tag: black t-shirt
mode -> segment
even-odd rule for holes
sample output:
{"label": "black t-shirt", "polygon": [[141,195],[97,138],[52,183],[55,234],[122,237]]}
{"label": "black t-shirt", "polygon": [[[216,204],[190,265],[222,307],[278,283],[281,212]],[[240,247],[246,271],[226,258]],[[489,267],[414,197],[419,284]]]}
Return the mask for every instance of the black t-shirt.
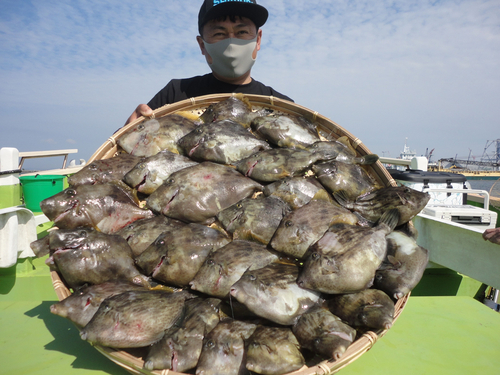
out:
{"label": "black t-shirt", "polygon": [[212,73],[185,79],[176,79],[172,80],[160,91],[152,98],[148,104],[149,107],[154,110],[164,105],[199,96],[215,94],[232,93],[238,93],[271,96],[286,100],[293,101],[292,99],[276,91],[271,87],[265,85],[253,79],[249,84],[237,85],[227,83],[220,81],[214,77]]}

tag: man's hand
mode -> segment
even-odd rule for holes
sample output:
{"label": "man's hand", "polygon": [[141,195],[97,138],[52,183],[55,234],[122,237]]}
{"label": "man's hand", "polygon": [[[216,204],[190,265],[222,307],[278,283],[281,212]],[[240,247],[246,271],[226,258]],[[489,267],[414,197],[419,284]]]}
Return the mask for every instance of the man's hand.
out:
{"label": "man's hand", "polygon": [[483,236],[484,240],[487,240],[493,243],[498,244],[500,245],[500,227],[498,228],[494,228],[485,230],[485,231],[482,236]]}
{"label": "man's hand", "polygon": [[127,120],[125,124],[126,125],[131,122],[135,120],[141,116],[147,117],[151,117],[153,113],[153,111],[148,105],[144,104],[140,104],[132,114]]}

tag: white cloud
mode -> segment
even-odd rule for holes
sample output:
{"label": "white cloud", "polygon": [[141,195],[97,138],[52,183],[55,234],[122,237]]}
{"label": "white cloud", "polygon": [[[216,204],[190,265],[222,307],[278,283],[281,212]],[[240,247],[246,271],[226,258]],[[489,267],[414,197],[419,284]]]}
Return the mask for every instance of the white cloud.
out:
{"label": "white cloud", "polygon": [[[442,157],[468,154],[470,147],[475,155],[480,155],[487,140],[498,138],[500,79],[498,64],[500,60],[500,12],[497,0],[379,1],[260,0],[270,11],[269,22],[263,27],[264,35],[263,46],[253,72],[255,78],[294,98],[297,103],[315,110],[332,119],[360,138],[374,152],[390,151],[395,157],[408,136],[410,147],[423,154],[426,147],[436,148],[435,155]],[[38,150],[44,144],[39,140],[50,138],[55,142],[47,147],[65,144],[68,138],[74,139],[82,157],[86,159],[122,124],[138,103],[147,101],[172,78],[185,77],[209,72],[195,40],[200,1],[161,1],[135,2],[130,0],[34,2],[29,3],[6,0],[0,6],[0,77],[2,84],[0,91],[0,127],[12,129],[0,146],[15,146],[23,151]]]}

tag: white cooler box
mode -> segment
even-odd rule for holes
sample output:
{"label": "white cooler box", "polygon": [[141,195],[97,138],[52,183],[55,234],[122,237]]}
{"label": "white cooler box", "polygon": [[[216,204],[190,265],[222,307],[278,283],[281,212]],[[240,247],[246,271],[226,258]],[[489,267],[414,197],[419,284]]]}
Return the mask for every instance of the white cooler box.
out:
{"label": "white cooler box", "polygon": [[470,226],[479,229],[485,230],[491,228],[495,228],[497,219],[497,214],[498,213],[481,208],[469,205],[427,205],[422,211],[422,213],[431,216],[441,219],[450,221]]}
{"label": "white cooler box", "polygon": [[[483,230],[491,228],[495,228],[497,220],[497,213],[489,210],[485,208],[489,208],[489,193],[483,190],[467,189],[466,177],[460,174],[455,174],[443,172],[430,172],[415,170],[408,170],[406,171],[390,171],[393,178],[398,182],[404,185],[419,191],[425,191],[429,193],[431,197],[427,205],[422,211],[423,214],[450,221],[466,225]],[[484,196],[484,208],[481,208],[466,204],[467,200],[467,193],[479,194]]]}
{"label": "white cooler box", "polygon": [[438,193],[433,190],[429,192],[430,196],[429,204],[450,205],[465,205],[467,202],[467,195],[459,192],[455,189],[465,189],[469,188],[465,175],[445,172],[432,172],[417,170],[407,170],[403,171],[395,170],[389,170],[392,177],[399,183],[419,191],[424,191],[424,189],[449,189],[444,193]]}

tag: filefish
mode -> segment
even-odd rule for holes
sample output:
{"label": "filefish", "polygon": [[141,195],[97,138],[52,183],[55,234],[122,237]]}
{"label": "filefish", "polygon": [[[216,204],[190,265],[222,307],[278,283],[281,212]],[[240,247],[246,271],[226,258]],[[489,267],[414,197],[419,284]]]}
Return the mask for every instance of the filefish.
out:
{"label": "filefish", "polygon": [[338,360],[344,353],[356,337],[356,333],[355,329],[346,324],[338,317],[330,312],[327,308],[320,306],[315,306],[301,315],[297,322],[292,328],[293,332],[297,338],[301,346],[326,359]]}
{"label": "filefish", "polygon": [[148,209],[141,208],[133,198],[125,191],[115,184],[109,183],[98,185],[81,185],[74,188],[68,188],[53,196],[41,201],[40,205],[43,212],[56,226],[62,229],[74,229],[80,227],[90,227],[95,228],[104,233],[114,233],[131,223],[137,220],[154,217],[153,212]]}
{"label": "filefish", "polygon": [[375,286],[379,289],[384,291],[390,296],[397,300],[408,294],[418,283],[421,279],[428,263],[429,259],[429,255],[428,250],[418,245],[413,238],[399,231],[394,231],[386,236],[388,246],[386,258],[376,273],[375,280]]}
{"label": "filefish", "polygon": [[312,200],[307,204],[289,213],[283,218],[270,243],[271,247],[275,250],[296,258],[301,259],[307,256],[307,251],[311,245],[317,241],[323,236],[330,226],[336,223],[345,223],[353,225],[357,223],[358,219],[355,215],[343,208],[327,202],[318,200]]}
{"label": "filefish", "polygon": [[93,345],[97,344],[114,348],[135,348],[148,346],[160,340],[164,335],[166,330],[172,327],[182,315],[185,300],[195,298],[191,293],[184,291],[173,293],[160,290],[150,290],[148,291],[129,291],[108,298],[103,301],[90,321],[80,332],[80,337]]}
{"label": "filefish", "polygon": [[261,151],[256,153],[251,156],[236,163],[236,167],[238,171],[248,177],[260,182],[274,182],[287,177],[291,177],[304,176],[314,163],[324,160],[322,155],[304,150],[298,149],[280,148]]}
{"label": "filefish", "polygon": [[126,241],[121,236],[104,234],[89,228],[82,228],[74,230],[60,230],[49,233],[54,262],[65,281],[71,287],[80,287],[87,283],[94,284],[101,284],[105,282],[116,280],[127,281],[138,285],[149,286],[147,278],[139,272],[135,266],[132,256],[132,251]]}
{"label": "filefish", "polygon": [[134,259],[144,252],[162,233],[168,232],[173,233],[187,224],[161,215],[150,218],[138,220],[119,230],[116,234],[124,238],[128,243],[132,250]]}
{"label": "filefish", "polygon": [[430,195],[405,186],[391,187],[380,188],[371,193],[358,197],[353,201],[349,199],[349,195],[343,191],[338,192],[333,194],[338,203],[352,211],[356,212],[366,219],[372,222],[377,222],[384,212],[390,209],[397,208],[400,216],[397,226],[407,223],[425,207],[430,198]]}
{"label": "filefish", "polygon": [[361,195],[369,193],[382,187],[359,165],[340,162],[335,160],[313,165],[312,169],[319,182],[331,193],[342,191],[352,200],[354,200]]}
{"label": "filefish", "polygon": [[352,147],[347,137],[341,137],[335,141],[325,141],[317,142],[309,146],[308,150],[327,155],[329,159],[333,159],[340,162],[351,164],[370,165],[376,163],[379,158],[377,154],[369,154],[362,156],[357,156],[356,151]]}
{"label": "filefish", "polygon": [[49,236],[47,235],[37,240],[30,243],[30,247],[33,251],[36,257],[39,258],[43,257],[49,254],[50,252],[49,240]]}
{"label": "filefish", "polygon": [[236,94],[220,102],[209,105],[203,114],[199,118],[201,122],[206,124],[218,121],[229,119],[237,122],[246,128],[249,128],[252,120],[257,117],[265,115],[269,111],[265,109],[254,112],[251,104],[248,99],[243,94]]}
{"label": "filefish", "polygon": [[68,177],[67,181],[70,186],[89,185],[102,184],[114,181],[121,181],[127,172],[131,171],[143,158],[136,156],[123,153],[107,159],[97,160],[86,165],[79,171]]}
{"label": "filefish", "polygon": [[199,162],[208,161],[223,164],[233,164],[242,159],[246,158],[259,151],[270,149],[268,143],[257,138],[240,124],[229,119],[201,125],[193,131],[182,138],[178,143],[183,152],[192,159]]}
{"label": "filefish", "polygon": [[186,286],[191,282],[208,255],[211,251],[215,251],[229,243],[230,239],[222,233],[215,229],[198,224],[192,223],[165,233],[160,235],[141,255],[136,258],[136,264],[143,270],[145,274],[150,275],[155,279],[170,285],[182,287]]}
{"label": "filefish", "polygon": [[123,178],[124,182],[128,184],[131,187],[136,189],[140,192],[149,195],[151,194],[169,178],[171,174],[177,171],[198,164],[196,162],[183,155],[179,155],[168,150],[163,150],[154,155],[144,159],[128,172]]}
{"label": "filefish", "polygon": [[235,240],[227,245],[209,254],[205,261],[194,278],[190,283],[191,289],[216,297],[221,298],[227,297],[233,284],[248,270],[252,270],[261,268],[272,262],[279,260],[279,256],[271,252],[263,245],[255,242]]}
{"label": "filefish", "polygon": [[254,324],[236,320],[221,321],[205,338],[202,350],[196,370],[196,375],[223,375],[244,374],[248,373],[245,366],[245,342],[253,333],[257,326]]}
{"label": "filefish", "polygon": [[291,325],[295,324],[299,317],[319,300],[320,293],[314,291],[301,288],[298,286],[296,281],[299,274],[299,267],[292,265],[277,263],[273,263],[262,268],[246,271],[244,275],[236,282],[231,286],[230,291],[231,295],[253,312],[259,316],[281,325]]}
{"label": "filefish", "polygon": [[322,238],[311,247],[307,260],[297,282],[301,287],[315,290],[329,294],[354,293],[370,287],[373,283],[376,271],[386,256],[387,246],[385,236],[393,230],[399,218],[398,211],[394,209],[385,213],[376,227],[363,227],[344,224],[336,224],[329,228]]}
{"label": "filefish", "polygon": [[329,309],[332,313],[340,318],[352,327],[362,329],[383,330],[391,328],[394,318],[395,305],[389,296],[384,292],[377,289],[367,289],[356,293],[331,296],[327,303]]}
{"label": "filefish", "polygon": [[264,186],[263,192],[265,196],[275,196],[280,198],[284,201],[289,204],[292,209],[300,208],[314,199],[318,200],[322,200],[337,204],[333,199],[333,198],[317,180],[315,177],[289,177]]}
{"label": "filefish", "polygon": [[261,195],[255,199],[249,198],[244,199],[232,206],[219,213],[217,217],[227,231],[233,235],[233,239],[246,240],[253,240],[267,245],[274,234],[284,216],[291,211],[289,206],[283,201],[276,197],[264,197]]}
{"label": "filefish", "polygon": [[75,290],[73,294],[63,300],[51,305],[50,310],[52,314],[58,315],[71,321],[76,325],[81,328],[85,327],[94,315],[103,301],[107,298],[128,291],[147,290],[146,287],[122,281],[111,281],[96,285],[86,285]]}
{"label": "filefish", "polygon": [[252,130],[273,145],[284,148],[298,148],[303,149],[321,140],[316,126],[311,122],[302,116],[279,115],[275,116],[258,117],[252,121],[251,126]]}
{"label": "filefish", "polygon": [[299,370],[305,365],[305,360],[301,352],[299,343],[290,328],[258,326],[250,337],[246,342],[247,351],[246,356],[246,368],[254,373],[260,374],[279,375]]}
{"label": "filefish", "polygon": [[120,147],[128,153],[132,155],[147,157],[152,156],[163,150],[168,150],[174,153],[181,154],[182,152],[177,143],[184,136],[195,129],[198,126],[192,121],[183,116],[175,114],[170,114],[160,118],[146,120],[134,126],[119,138],[117,142]]}
{"label": "filefish", "polygon": [[255,192],[262,191],[262,185],[242,175],[230,167],[210,162],[204,162],[192,167],[185,168],[172,174],[168,180],[147,199],[147,206],[153,210],[166,216],[186,222],[210,223],[218,213],[243,199],[252,196]]}
{"label": "filefish", "polygon": [[184,372],[196,367],[202,350],[204,337],[219,323],[219,306],[222,300],[211,298],[197,298],[186,301],[184,317],[181,324],[166,331],[165,336],[159,341],[152,345],[144,361],[144,368],[148,370],[157,370],[168,369],[177,372]]}

